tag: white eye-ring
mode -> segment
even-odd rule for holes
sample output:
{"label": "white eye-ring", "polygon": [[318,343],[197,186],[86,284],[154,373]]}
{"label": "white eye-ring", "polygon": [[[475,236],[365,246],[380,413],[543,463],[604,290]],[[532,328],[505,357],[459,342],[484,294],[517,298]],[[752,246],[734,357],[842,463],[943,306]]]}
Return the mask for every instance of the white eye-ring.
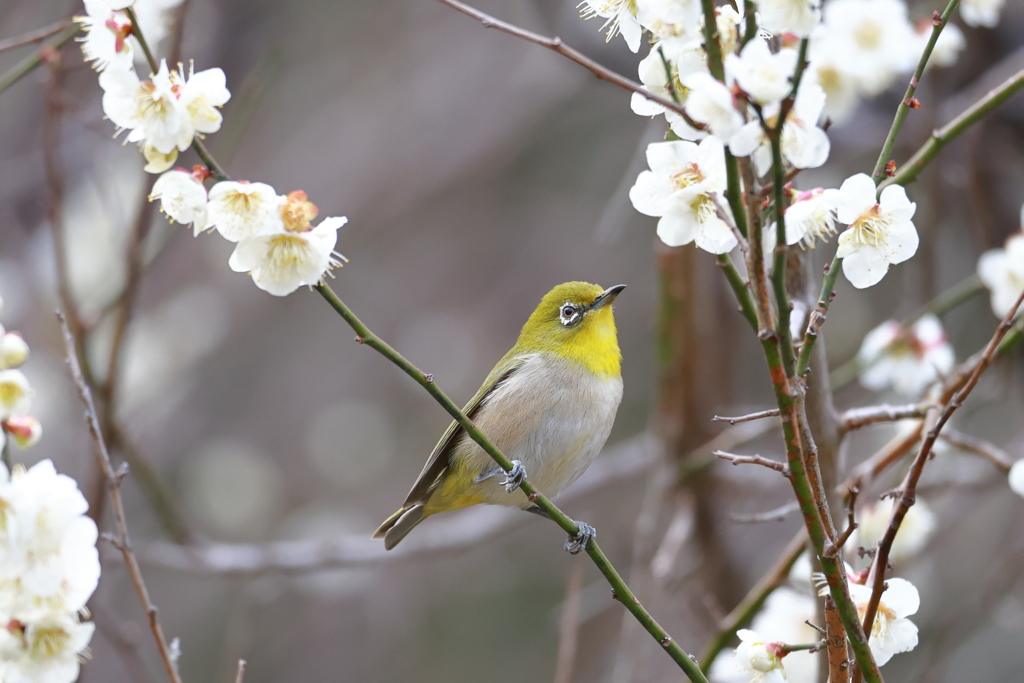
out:
{"label": "white eye-ring", "polygon": [[578,305],[566,301],[559,309],[559,317],[562,325],[568,327],[578,322],[580,315],[580,309]]}

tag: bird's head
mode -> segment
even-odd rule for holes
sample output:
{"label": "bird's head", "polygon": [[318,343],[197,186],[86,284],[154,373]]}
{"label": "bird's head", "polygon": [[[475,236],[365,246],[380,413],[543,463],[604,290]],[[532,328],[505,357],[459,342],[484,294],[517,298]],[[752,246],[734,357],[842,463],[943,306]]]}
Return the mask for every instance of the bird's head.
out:
{"label": "bird's head", "polygon": [[557,286],[545,295],[522,329],[517,347],[524,351],[545,351],[580,363],[598,375],[619,375],[620,356],[612,307],[612,303],[626,285],[618,285],[605,290],[598,285],[581,282],[569,282]]}

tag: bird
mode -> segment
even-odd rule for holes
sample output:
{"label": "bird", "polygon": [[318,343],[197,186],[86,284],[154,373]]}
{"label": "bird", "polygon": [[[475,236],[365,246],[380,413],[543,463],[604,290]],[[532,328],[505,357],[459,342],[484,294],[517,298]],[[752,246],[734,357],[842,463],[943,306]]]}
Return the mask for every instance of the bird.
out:
{"label": "bird", "polygon": [[[401,508],[385,520],[372,536],[383,539],[386,550],[391,550],[428,516],[480,504],[504,505],[544,514],[519,487],[527,476],[537,490],[552,497],[574,482],[598,455],[609,435],[622,395],[621,359],[612,303],[625,288],[622,284],[605,289],[587,282],[568,282],[554,287],[542,299],[521,330],[515,345],[500,359],[462,412],[512,461],[513,468],[507,474],[454,420],[436,445]],[[584,548],[597,532],[588,524],[577,522],[580,534],[566,541],[566,549],[575,554]]]}

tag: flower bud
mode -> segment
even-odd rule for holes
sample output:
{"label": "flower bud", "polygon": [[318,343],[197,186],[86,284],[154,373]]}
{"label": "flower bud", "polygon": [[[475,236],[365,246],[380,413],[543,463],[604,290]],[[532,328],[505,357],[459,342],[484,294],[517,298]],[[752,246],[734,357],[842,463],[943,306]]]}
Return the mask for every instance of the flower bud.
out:
{"label": "flower bud", "polygon": [[5,420],[16,414],[24,414],[29,408],[32,390],[26,377],[21,371],[14,369],[0,370],[0,420]]}
{"label": "flower bud", "polygon": [[30,416],[15,416],[8,419],[4,424],[5,431],[13,437],[15,441],[21,449],[27,449],[36,444],[41,437],[42,433],[41,423],[34,417]]}
{"label": "flower bud", "polygon": [[29,347],[19,333],[13,332],[7,332],[0,335],[0,369],[6,369],[19,367],[27,360],[29,353]]}

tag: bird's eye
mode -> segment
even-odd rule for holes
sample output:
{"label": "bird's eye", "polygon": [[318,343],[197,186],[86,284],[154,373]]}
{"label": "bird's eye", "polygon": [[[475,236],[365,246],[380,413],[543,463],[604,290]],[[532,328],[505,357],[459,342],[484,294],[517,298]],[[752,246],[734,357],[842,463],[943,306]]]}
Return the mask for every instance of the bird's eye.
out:
{"label": "bird's eye", "polygon": [[563,325],[568,327],[578,322],[579,316],[579,307],[571,303],[567,303],[562,305],[559,312],[560,321]]}

